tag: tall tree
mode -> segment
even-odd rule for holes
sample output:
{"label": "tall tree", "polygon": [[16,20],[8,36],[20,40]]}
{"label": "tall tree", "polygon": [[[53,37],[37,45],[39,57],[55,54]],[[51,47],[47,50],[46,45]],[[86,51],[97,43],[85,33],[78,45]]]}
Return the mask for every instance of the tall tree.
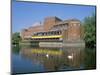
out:
{"label": "tall tree", "polygon": [[20,33],[18,32],[16,32],[12,34],[12,44],[19,44],[19,43],[21,40]]}
{"label": "tall tree", "polygon": [[83,26],[84,24],[84,39],[86,43],[86,46],[90,47],[94,47],[96,44],[96,15],[94,13],[93,15],[85,18],[84,21]]}

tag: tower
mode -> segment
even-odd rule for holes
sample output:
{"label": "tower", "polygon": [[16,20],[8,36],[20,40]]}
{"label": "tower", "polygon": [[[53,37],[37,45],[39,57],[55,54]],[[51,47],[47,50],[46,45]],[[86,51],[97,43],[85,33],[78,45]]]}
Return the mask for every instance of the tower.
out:
{"label": "tower", "polygon": [[46,19],[45,17],[44,24],[44,29],[45,31],[49,31],[51,28],[52,27],[58,22],[62,21],[62,20],[56,17],[47,17]]}

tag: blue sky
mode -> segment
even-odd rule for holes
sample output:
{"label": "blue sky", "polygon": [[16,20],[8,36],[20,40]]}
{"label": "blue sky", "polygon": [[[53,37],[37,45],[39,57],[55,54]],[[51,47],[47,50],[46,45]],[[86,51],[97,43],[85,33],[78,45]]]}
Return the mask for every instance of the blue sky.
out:
{"label": "blue sky", "polygon": [[21,29],[29,27],[33,25],[34,23],[42,21],[40,22],[43,22],[45,17],[52,16],[56,16],[63,20],[72,19],[70,18],[75,18],[80,20],[83,21],[85,17],[90,16],[94,13],[95,13],[95,6],[91,6],[79,5],[74,5],[62,4],[58,4],[42,3],[26,2],[19,2],[13,1],[12,4],[12,30],[13,32],[17,32],[21,31]]}

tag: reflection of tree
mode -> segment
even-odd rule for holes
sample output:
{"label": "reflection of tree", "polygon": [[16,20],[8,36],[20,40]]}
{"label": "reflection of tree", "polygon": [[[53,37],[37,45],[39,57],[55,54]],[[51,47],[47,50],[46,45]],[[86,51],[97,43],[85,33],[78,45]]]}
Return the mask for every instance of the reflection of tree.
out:
{"label": "reflection of tree", "polygon": [[86,49],[85,52],[85,57],[84,62],[86,70],[87,69],[95,69],[96,67],[96,53],[95,49],[93,50],[94,49],[90,50],[92,49]]}
{"label": "reflection of tree", "polygon": [[20,46],[18,45],[12,47],[12,52],[17,53],[19,53],[20,49]]}

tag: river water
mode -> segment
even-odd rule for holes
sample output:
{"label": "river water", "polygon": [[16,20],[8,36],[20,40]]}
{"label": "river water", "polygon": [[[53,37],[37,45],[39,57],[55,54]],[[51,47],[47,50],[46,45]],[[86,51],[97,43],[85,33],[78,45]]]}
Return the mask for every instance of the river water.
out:
{"label": "river water", "polygon": [[12,50],[11,61],[11,65],[12,73],[18,74],[27,73],[49,72],[62,71],[68,71],[81,70],[85,70],[96,69],[96,52],[95,48],[89,49],[91,48],[80,48],[78,47],[74,48],[76,47],[64,48],[47,48],[31,47],[23,47],[15,46],[17,47],[13,47]]}

